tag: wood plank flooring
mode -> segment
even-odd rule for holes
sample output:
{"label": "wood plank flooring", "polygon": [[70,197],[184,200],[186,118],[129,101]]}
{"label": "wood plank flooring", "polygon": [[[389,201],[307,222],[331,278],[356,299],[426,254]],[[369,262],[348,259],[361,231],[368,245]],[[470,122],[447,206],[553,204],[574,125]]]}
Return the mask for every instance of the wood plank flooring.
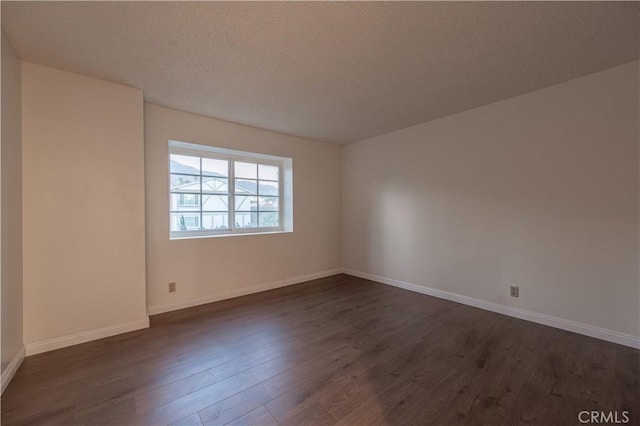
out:
{"label": "wood plank flooring", "polygon": [[580,424],[577,417],[580,410],[628,411],[632,424],[640,424],[640,351],[345,275],[339,275],[294,286],[152,317],[151,328],[26,358],[2,398],[2,425],[384,425],[449,425]]}

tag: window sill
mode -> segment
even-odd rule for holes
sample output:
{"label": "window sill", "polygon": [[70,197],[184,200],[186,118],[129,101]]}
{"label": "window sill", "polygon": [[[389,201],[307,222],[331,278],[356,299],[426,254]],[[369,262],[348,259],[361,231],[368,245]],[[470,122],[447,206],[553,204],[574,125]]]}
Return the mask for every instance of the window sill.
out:
{"label": "window sill", "polygon": [[170,241],[177,240],[203,239],[210,238],[230,237],[251,236],[267,235],[282,234],[293,233],[293,230],[278,230],[276,231],[254,232],[226,233],[214,234],[197,235],[185,236],[170,236]]}

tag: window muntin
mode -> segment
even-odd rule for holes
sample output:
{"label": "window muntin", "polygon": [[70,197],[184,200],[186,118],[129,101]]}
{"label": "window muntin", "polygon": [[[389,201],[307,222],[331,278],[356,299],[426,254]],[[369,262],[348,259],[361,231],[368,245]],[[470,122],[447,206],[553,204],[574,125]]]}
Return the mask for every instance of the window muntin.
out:
{"label": "window muntin", "polygon": [[[193,149],[172,148],[170,141],[169,163],[170,233],[172,238],[180,238],[193,236],[285,231],[283,198],[284,174],[283,162],[278,157],[268,158],[251,158],[251,152],[243,155],[230,155],[224,152],[208,152],[216,148],[204,147],[203,152]],[[182,145],[199,146],[185,143],[177,143]],[[269,157],[258,154],[254,154],[258,157]],[[287,159],[290,170],[291,159]]]}

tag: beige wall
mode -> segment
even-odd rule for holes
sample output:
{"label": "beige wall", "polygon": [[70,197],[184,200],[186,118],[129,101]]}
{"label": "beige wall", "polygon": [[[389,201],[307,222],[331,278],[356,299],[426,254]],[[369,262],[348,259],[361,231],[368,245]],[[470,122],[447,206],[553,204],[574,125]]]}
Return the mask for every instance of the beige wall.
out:
{"label": "beige wall", "polygon": [[[638,61],[541,90],[353,144],[344,148],[344,196],[343,242],[344,264],[347,268],[584,323],[636,336],[640,335],[639,300],[639,120]],[[509,298],[509,285],[520,286],[520,299]]]}
{"label": "beige wall", "polygon": [[21,65],[4,33],[2,33],[2,69],[1,142],[1,278],[1,367],[3,372],[23,343],[22,304],[22,220],[21,135]]}
{"label": "beige wall", "polygon": [[[245,288],[339,268],[341,264],[340,220],[341,212],[341,150],[339,146],[307,140],[165,108],[145,103],[145,151],[147,214],[147,297],[151,313],[160,306],[236,293]],[[169,241],[168,196],[168,139],[293,158],[294,182],[294,232],[270,235],[216,237]],[[167,293],[168,282],[177,282],[177,293]]]}
{"label": "beige wall", "polygon": [[145,288],[143,101],[141,90],[24,62],[22,66],[24,274],[24,339],[29,353],[29,344],[78,332],[117,325],[146,318]]}
{"label": "beige wall", "polygon": [[[344,267],[640,336],[640,295],[638,269],[639,206],[638,161],[638,66],[636,62],[504,101],[353,144],[343,148],[144,103],[140,90],[28,63],[22,65],[23,208],[24,236],[24,342],[30,343],[143,319],[147,309],[164,310],[225,296],[262,285],[330,271]],[[168,223],[168,139],[294,158],[294,233],[221,237],[169,241]],[[5,364],[5,330],[10,312],[19,312],[19,302],[5,310],[5,256],[19,256],[19,251],[5,251],[5,199],[21,195],[5,193],[5,173],[16,173],[19,181],[19,161],[4,166],[14,154],[5,154],[5,140],[20,140],[20,128],[3,126],[8,112],[11,124],[20,122],[19,92],[3,99],[2,189],[3,369]],[[20,79],[19,64],[15,58],[6,77],[3,39],[3,91],[6,78]],[[520,299],[508,297],[508,285],[520,286]],[[177,293],[167,293],[167,282],[177,282]]]}

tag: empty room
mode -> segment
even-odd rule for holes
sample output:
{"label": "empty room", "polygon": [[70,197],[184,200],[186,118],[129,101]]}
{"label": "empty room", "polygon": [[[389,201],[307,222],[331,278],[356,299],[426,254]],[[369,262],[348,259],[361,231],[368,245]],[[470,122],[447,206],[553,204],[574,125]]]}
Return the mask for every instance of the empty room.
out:
{"label": "empty room", "polygon": [[525,425],[640,424],[640,2],[417,2],[1,1],[1,344],[1,425],[259,425]]}

